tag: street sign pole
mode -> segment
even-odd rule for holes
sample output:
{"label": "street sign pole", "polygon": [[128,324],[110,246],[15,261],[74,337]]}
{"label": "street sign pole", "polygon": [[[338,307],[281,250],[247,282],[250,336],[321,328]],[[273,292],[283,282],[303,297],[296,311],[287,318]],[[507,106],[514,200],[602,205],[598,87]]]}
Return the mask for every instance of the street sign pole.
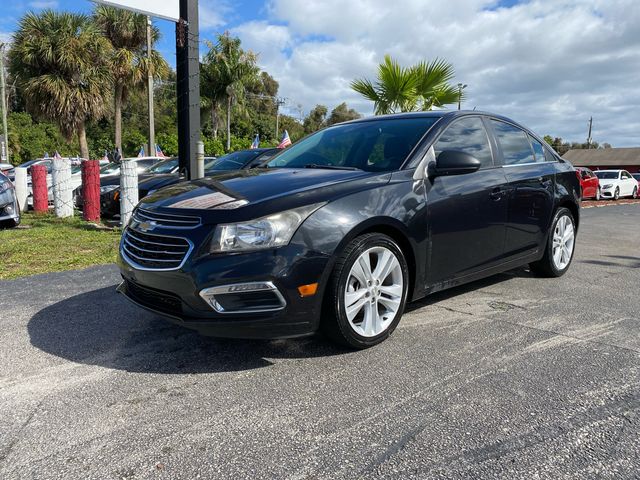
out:
{"label": "street sign pole", "polygon": [[180,0],[180,18],[176,26],[176,62],[177,84],[178,114],[178,142],[180,169],[188,179],[193,179],[197,173],[197,145],[200,139],[199,50],[198,6],[198,0]]}

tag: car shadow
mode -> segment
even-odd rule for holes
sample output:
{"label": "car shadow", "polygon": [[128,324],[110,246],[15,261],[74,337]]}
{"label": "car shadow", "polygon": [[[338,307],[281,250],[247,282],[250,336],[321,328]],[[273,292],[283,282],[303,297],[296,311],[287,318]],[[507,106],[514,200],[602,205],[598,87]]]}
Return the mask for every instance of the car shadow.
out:
{"label": "car shadow", "polygon": [[274,364],[269,359],[289,359],[332,356],[353,352],[335,345],[320,336],[270,341],[222,339],[203,336],[194,331],[173,324],[151,313],[132,305],[114,291],[116,285],[80,294],[60,301],[41,310],[32,317],[28,325],[31,344],[41,350],[55,356],[79,363],[132,372],[172,374],[197,373],[209,373],[247,370],[265,367]]}
{"label": "car shadow", "polygon": [[414,302],[408,304],[405,311],[410,312],[448,299],[459,295],[507,281],[516,278],[535,278],[536,276],[526,267],[522,267],[511,270],[462,285],[434,293]]}

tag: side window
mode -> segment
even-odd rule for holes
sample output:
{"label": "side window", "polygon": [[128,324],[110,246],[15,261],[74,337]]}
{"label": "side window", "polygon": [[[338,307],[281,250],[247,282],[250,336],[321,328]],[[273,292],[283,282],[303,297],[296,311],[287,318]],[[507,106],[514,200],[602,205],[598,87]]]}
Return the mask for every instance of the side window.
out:
{"label": "side window", "polygon": [[623,179],[627,179],[631,178],[631,176],[628,172],[624,171],[622,173],[622,177]]}
{"label": "side window", "polygon": [[501,147],[503,154],[505,165],[514,165],[530,163],[534,163],[535,161],[532,149],[527,134],[522,130],[504,122],[490,119],[497,138],[497,140]]}
{"label": "side window", "polygon": [[545,160],[548,162],[552,162],[557,161],[554,155],[547,149],[545,149]]}
{"label": "side window", "polygon": [[471,155],[478,159],[481,163],[482,167],[489,167],[493,165],[491,150],[487,134],[482,121],[480,117],[467,117],[456,121],[445,130],[434,145],[436,158],[443,150],[453,150],[462,151]]}
{"label": "side window", "polygon": [[[535,157],[535,162],[538,163],[545,162],[545,153],[544,148],[540,142],[539,142],[534,138],[529,136],[534,153]],[[586,170],[585,173],[587,173]]]}

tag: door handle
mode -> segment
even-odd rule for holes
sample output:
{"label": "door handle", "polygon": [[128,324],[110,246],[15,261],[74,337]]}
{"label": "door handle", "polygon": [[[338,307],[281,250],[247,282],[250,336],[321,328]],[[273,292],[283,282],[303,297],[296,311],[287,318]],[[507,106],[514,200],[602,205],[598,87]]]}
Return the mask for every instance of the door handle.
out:
{"label": "door handle", "polygon": [[490,192],[489,196],[491,200],[497,201],[501,199],[504,193],[504,190],[500,187],[496,187]]}
{"label": "door handle", "polygon": [[541,177],[538,178],[538,182],[544,187],[547,188],[552,185],[552,180],[541,176]]}

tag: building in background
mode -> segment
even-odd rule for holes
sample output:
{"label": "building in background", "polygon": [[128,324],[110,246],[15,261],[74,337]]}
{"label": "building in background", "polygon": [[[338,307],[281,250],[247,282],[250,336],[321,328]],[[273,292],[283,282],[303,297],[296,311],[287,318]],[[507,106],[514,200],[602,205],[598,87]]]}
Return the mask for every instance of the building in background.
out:
{"label": "building in background", "polygon": [[598,170],[613,169],[621,169],[626,170],[632,173],[640,172],[640,147],[635,147],[631,148],[578,149],[568,150],[562,157],[572,163],[574,167],[586,167],[594,171]]}

